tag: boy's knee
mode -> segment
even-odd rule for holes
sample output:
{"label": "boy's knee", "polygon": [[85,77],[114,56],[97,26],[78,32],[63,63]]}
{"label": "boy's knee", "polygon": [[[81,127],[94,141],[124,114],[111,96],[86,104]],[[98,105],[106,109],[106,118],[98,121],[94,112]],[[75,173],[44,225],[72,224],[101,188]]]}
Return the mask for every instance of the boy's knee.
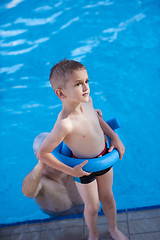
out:
{"label": "boy's knee", "polygon": [[103,206],[103,204],[107,204],[108,206],[111,205],[112,206],[115,202],[113,194],[113,192],[110,193],[105,195],[104,195],[101,200],[102,204]]}
{"label": "boy's knee", "polygon": [[85,204],[85,209],[87,212],[88,213],[91,215],[97,214],[99,210],[100,206],[100,202],[96,202],[98,203],[91,204],[86,206]]}

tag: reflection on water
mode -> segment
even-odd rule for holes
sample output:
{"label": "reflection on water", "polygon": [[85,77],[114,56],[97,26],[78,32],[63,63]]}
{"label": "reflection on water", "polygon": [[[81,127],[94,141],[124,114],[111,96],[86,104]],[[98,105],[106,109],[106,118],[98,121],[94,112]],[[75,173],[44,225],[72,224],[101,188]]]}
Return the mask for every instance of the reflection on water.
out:
{"label": "reflection on water", "polygon": [[0,51],[0,54],[3,55],[17,55],[27,53],[34,49],[38,47],[37,43],[36,45],[35,45],[32,47],[20,50],[16,51],[10,51],[8,52],[4,51]]}
{"label": "reflection on water", "polygon": [[7,30],[9,31],[0,30],[0,36],[3,38],[16,36],[26,32],[28,31],[25,29],[19,29],[17,30]]}
{"label": "reflection on water", "polygon": [[33,45],[35,45],[29,48],[28,48],[15,51],[0,51],[0,54],[3,55],[17,55],[27,53],[38,47],[38,44],[41,43],[45,42],[49,40],[49,38],[40,38],[40,39],[33,41],[28,41],[24,39],[19,39],[21,40],[14,41],[7,43],[3,43],[3,41],[0,42],[0,46],[3,47],[14,46],[12,47],[24,44]]}
{"label": "reflection on water", "polygon": [[[19,39],[8,42],[4,42],[4,40],[0,41],[0,47],[15,47],[21,46],[25,44],[30,45],[34,45],[27,48],[12,50],[8,49],[8,51],[0,51],[0,54],[4,56],[9,56],[20,55],[31,52],[33,50],[39,47],[39,43],[45,42],[54,38],[54,35],[61,34],[61,30],[65,30],[67,28],[71,28],[71,25],[74,24],[73,28],[78,21],[80,25],[84,22],[83,17],[91,13],[88,12],[83,12],[83,9],[89,9],[96,8],[96,15],[100,12],[97,12],[98,7],[101,6],[108,8],[110,5],[114,5],[114,2],[108,1],[102,1],[95,4],[85,5],[82,4],[78,6],[80,10],[80,15],[69,19],[68,18],[68,11],[73,8],[66,7],[62,10],[49,16],[41,18],[27,18],[19,17],[15,20],[13,19],[12,25],[19,24],[25,24],[25,26],[34,27],[44,25],[51,23],[55,26],[50,31],[44,31],[43,33],[44,35],[49,34],[49,37],[41,37],[37,40],[29,39],[30,40],[23,39]],[[88,54],[92,52],[95,47],[98,47],[101,41],[107,41],[111,43],[117,39],[118,33],[125,30],[129,25],[142,20],[146,17],[144,13],[140,13],[130,18],[125,21],[119,23],[118,27],[110,27],[101,31],[99,31],[99,35],[95,38],[93,34],[89,37],[91,38],[83,39],[86,45],[81,45],[82,41],[82,38],[79,42],[78,40],[76,48],[70,50],[70,57],[74,57],[75,59],[80,61],[85,58]],[[29,30],[28,36],[32,30],[29,28],[27,29],[21,29],[13,30],[15,29],[7,30],[0,30],[0,35],[2,38],[13,37],[25,33]],[[53,10],[60,7],[64,3],[60,2],[54,6],[46,5],[37,7],[32,11],[32,15],[38,13],[42,15],[48,10]],[[7,8],[16,7],[21,1],[16,0],[11,2],[5,7]],[[11,27],[11,23],[1,25],[1,28]],[[40,34],[43,32],[38,30],[36,31]],[[69,20],[66,22],[64,22],[65,18]],[[73,11],[73,15],[78,13]],[[55,22],[60,20],[56,25]],[[63,18],[59,19],[61,15]],[[60,23],[62,23],[60,27]],[[82,46],[78,46],[79,44]]]}
{"label": "reflection on water", "polygon": [[103,32],[106,36],[106,34],[111,36],[107,37],[100,36],[102,37],[100,38],[104,41],[112,42],[117,39],[118,35],[118,32],[120,32],[124,30],[126,30],[126,29],[128,26],[136,21],[138,22],[139,21],[146,17],[144,14],[141,13],[137,15],[132,17],[132,18],[124,22],[121,22],[118,27],[119,28],[110,28],[103,30]]}
{"label": "reflection on water", "polygon": [[[92,50],[93,48],[98,46],[99,42],[98,39],[92,40],[91,38],[90,40],[82,41],[82,43],[85,42],[86,44],[86,45],[79,47],[73,50],[71,54],[72,54],[73,57],[78,57],[76,56],[82,57],[84,58],[88,52],[89,53],[93,51]],[[82,56],[79,55],[84,55]]]}
{"label": "reflection on water", "polygon": [[[83,61],[92,54],[94,54],[98,51],[106,52],[107,47],[118,39],[118,36],[129,29],[129,26],[136,25],[133,27],[138,27],[138,24],[146,18],[146,14],[140,6],[140,4],[136,5],[137,9],[132,11],[129,4],[127,5],[128,11],[125,15],[123,9],[123,4],[118,6],[114,1],[107,0],[105,1],[90,1],[89,4],[84,1],[68,3],[68,1],[60,1],[54,2],[49,0],[45,1],[29,3],[28,1],[14,0],[2,6],[2,24],[0,30],[0,53],[3,65],[0,68],[0,74],[18,74],[18,79],[22,81],[32,79],[32,87],[41,89],[45,88],[49,91],[52,89],[48,80],[48,76],[51,65],[64,57],[73,58],[78,61]],[[18,82],[12,89],[14,88],[27,90],[28,83],[24,83]],[[115,19],[114,11],[118,13],[118,15]],[[99,93],[96,90],[95,95],[104,95]],[[17,77],[13,75],[14,82],[16,81]],[[101,97],[102,101],[105,101],[105,97]],[[3,85],[0,89],[6,89]],[[54,106],[58,106],[56,102]],[[21,77],[26,75],[28,77]]]}
{"label": "reflection on water", "polygon": [[35,108],[43,106],[42,104],[38,104],[34,103],[32,104],[27,104],[22,106],[22,109],[26,109]]}
{"label": "reflection on water", "polygon": [[57,20],[55,19],[62,14],[62,10],[61,12],[59,12],[50,16],[50,17],[45,18],[29,19],[30,18],[26,19],[22,18],[18,18],[14,23],[15,24],[23,23],[27,26],[32,26],[43,25],[49,23],[53,23]]}
{"label": "reflection on water", "polygon": [[49,38],[40,38],[40,39],[33,41],[28,41],[24,39],[20,39],[6,43],[4,43],[4,40],[0,41],[0,47],[12,47],[24,44],[33,45],[33,44],[37,44],[45,42],[49,40]]}
{"label": "reflection on water", "polygon": [[74,18],[72,19],[61,27],[59,28],[62,29],[63,29],[69,26],[74,22],[78,21],[79,19],[79,17]]}
{"label": "reflection on water", "polygon": [[25,0],[13,0],[4,6],[8,9],[16,7],[19,3],[23,2]]}
{"label": "reflection on water", "polygon": [[4,73],[7,72],[5,73],[10,74],[14,73],[21,68],[24,64],[19,64],[9,67],[4,67],[0,68],[0,73]]}
{"label": "reflection on water", "polygon": [[106,6],[114,4],[113,2],[110,2],[110,0],[105,0],[107,1],[101,1],[95,4],[89,5],[84,6],[83,8],[92,8],[100,6]]}
{"label": "reflection on water", "polygon": [[20,39],[18,40],[13,41],[6,43],[4,43],[4,40],[0,41],[0,47],[9,47],[21,45],[27,42],[26,41],[25,39]]}
{"label": "reflection on water", "polygon": [[27,85],[20,85],[18,86],[14,86],[11,88],[15,89],[18,89],[27,88]]}
{"label": "reflection on water", "polygon": [[45,5],[46,6],[39,7],[33,10],[36,12],[41,12],[51,10],[53,8],[51,6]]}

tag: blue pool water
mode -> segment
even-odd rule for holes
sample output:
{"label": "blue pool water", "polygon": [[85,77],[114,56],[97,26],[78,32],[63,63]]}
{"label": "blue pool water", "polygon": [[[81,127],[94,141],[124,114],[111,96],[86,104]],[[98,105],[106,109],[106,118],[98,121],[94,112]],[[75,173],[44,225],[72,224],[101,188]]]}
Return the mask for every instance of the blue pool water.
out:
{"label": "blue pool water", "polygon": [[122,125],[119,134],[126,148],[126,152],[122,161],[118,162],[114,168],[114,184],[113,189],[118,210],[132,208],[155,206],[160,204],[160,180],[159,176],[160,170],[159,144],[160,120],[160,2],[156,0],[136,0],[130,1],[124,0],[88,1],[58,0],[32,1],[18,0],[6,1],[2,0],[0,4],[0,13],[1,17],[0,30],[0,79],[1,130],[0,179],[0,224],[13,223],[29,220],[45,219],[49,216],[44,214],[32,199],[28,199],[21,192],[22,181],[35,165],[37,160],[33,154],[32,148],[33,140],[39,133],[51,131],[57,115],[61,108],[61,103],[52,91],[48,78],[50,69],[55,63],[64,58],[79,60],[86,66],[90,80],[91,94],[95,108],[100,108],[106,119],[117,117]]}

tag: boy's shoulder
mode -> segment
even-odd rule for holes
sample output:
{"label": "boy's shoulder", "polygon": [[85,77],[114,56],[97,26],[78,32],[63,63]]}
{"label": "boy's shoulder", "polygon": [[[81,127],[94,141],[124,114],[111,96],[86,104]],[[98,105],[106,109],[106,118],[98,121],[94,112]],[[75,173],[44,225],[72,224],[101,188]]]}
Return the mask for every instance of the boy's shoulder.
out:
{"label": "boy's shoulder", "polygon": [[[57,120],[55,124],[55,126],[60,127],[60,128],[68,130],[68,131],[72,129],[73,126],[75,121],[77,121],[77,115],[71,113],[68,115],[65,114],[61,111],[58,116]],[[92,106],[93,108],[93,104],[92,99],[93,98],[89,97],[89,101],[87,103],[83,103],[83,106]]]}
{"label": "boy's shoulder", "polygon": [[54,126],[54,128],[58,128],[62,130],[60,131],[63,131],[67,133],[71,131],[72,129],[72,122],[69,117],[64,118],[64,116],[63,118],[61,112],[58,116],[57,120]]}

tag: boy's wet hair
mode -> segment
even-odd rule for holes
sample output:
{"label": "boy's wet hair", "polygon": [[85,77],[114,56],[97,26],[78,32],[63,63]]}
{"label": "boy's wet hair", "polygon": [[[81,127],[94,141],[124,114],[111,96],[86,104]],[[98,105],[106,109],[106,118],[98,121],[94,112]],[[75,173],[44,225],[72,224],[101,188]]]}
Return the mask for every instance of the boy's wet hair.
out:
{"label": "boy's wet hair", "polygon": [[49,79],[51,83],[53,89],[56,90],[57,88],[61,88],[65,87],[65,84],[69,77],[73,72],[73,71],[86,69],[85,68],[85,66],[79,62],[72,60],[63,59],[63,60],[59,62],[51,68],[50,76]]}

